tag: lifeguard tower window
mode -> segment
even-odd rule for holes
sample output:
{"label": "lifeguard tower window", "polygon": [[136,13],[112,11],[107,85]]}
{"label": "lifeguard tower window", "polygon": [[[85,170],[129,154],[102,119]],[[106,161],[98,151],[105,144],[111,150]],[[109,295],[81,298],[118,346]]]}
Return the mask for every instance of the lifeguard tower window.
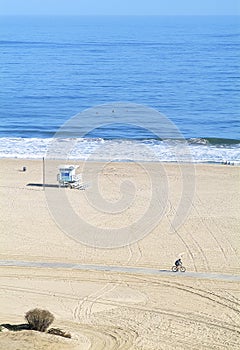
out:
{"label": "lifeguard tower window", "polygon": [[62,172],[61,175],[62,180],[65,181],[71,181],[70,177],[70,173],[68,172]]}

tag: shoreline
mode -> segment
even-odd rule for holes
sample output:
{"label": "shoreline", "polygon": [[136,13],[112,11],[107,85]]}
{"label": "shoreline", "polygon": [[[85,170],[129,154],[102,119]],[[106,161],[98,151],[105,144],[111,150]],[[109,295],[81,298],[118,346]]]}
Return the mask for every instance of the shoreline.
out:
{"label": "shoreline", "polygon": [[172,139],[168,140],[148,139],[138,140],[132,139],[128,140],[124,139],[104,139],[98,138],[74,139],[64,138],[59,140],[55,139],[27,138],[8,139],[0,138],[0,157],[10,159],[38,159],[54,157],[65,159],[68,158],[72,161],[90,161],[139,162],[156,162],[170,163],[217,164],[225,163],[228,165],[233,165],[240,166],[240,141],[235,140],[212,138],[191,138],[188,140],[176,140]]}
{"label": "shoreline", "polygon": [[110,160],[109,162],[109,159],[104,160],[75,159],[69,159],[59,158],[49,159],[45,157],[37,158],[32,158],[28,157],[24,158],[12,157],[0,157],[0,161],[4,160],[11,161],[31,161],[42,162],[43,160],[48,161],[59,161],[62,165],[64,161],[68,164],[83,163],[100,163],[100,164],[108,162],[115,163],[128,163],[126,164],[133,163],[140,163],[155,164],[153,163],[160,164],[158,163],[162,164],[183,165],[181,166],[188,165],[203,165],[209,166],[207,165],[214,166],[215,165],[220,166],[222,165],[227,166],[231,166],[240,167],[240,161],[222,162],[207,161],[203,162],[198,161],[200,162],[195,161],[195,162],[173,161],[156,161],[148,160],[150,161],[142,160],[126,160],[122,159],[118,160]]}

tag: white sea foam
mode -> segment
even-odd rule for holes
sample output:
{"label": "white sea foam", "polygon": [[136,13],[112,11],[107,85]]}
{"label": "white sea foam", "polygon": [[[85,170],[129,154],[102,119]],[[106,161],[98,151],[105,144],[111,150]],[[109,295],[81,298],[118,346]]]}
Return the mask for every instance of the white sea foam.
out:
{"label": "white sea foam", "polygon": [[[240,165],[240,144],[228,145],[212,145],[204,143],[194,143],[194,144],[176,140],[167,140],[163,141],[155,140],[144,140],[140,141],[134,140],[116,140],[90,139],[63,139],[41,138],[0,138],[0,158],[14,158],[37,159],[44,157],[58,158],[76,160],[89,160],[132,161],[153,161],[174,162],[178,161],[200,163],[228,163],[236,165]],[[66,153],[67,147],[70,150]]]}

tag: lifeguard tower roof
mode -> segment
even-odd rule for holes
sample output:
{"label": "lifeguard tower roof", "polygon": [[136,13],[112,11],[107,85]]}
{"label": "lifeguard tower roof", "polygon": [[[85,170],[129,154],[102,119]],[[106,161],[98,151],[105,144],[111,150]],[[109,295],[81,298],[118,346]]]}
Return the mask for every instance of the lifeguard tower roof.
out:
{"label": "lifeguard tower roof", "polygon": [[76,165],[59,165],[58,169],[61,170],[75,170],[80,166]]}

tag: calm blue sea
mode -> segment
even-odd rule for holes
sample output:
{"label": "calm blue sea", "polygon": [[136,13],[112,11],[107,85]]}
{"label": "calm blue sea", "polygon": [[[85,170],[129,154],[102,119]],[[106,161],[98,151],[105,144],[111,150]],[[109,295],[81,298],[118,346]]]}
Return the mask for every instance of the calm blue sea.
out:
{"label": "calm blue sea", "polygon": [[[0,157],[40,158],[44,155],[53,136],[58,129],[73,116],[87,109],[95,108],[99,105],[120,102],[138,104],[161,112],[175,125],[181,135],[186,138],[194,160],[200,162],[240,161],[240,18],[236,16],[200,17],[137,16],[91,17],[0,17]],[[100,128],[105,119],[96,113],[97,122],[93,122],[94,129],[87,135],[68,132],[68,137],[78,138],[78,151],[72,154],[73,158],[86,159],[97,144],[126,141],[130,154],[132,145],[147,144],[157,152],[159,160],[172,161],[171,152],[166,151],[170,143],[169,137],[161,137],[161,123],[149,113],[143,117],[145,128],[139,128],[139,120],[133,116],[125,126],[125,116],[118,113],[118,124],[113,127]],[[87,117],[82,119],[83,130],[88,129],[91,124]],[[160,132],[155,135],[147,132],[148,126],[156,131],[159,127]]]}

